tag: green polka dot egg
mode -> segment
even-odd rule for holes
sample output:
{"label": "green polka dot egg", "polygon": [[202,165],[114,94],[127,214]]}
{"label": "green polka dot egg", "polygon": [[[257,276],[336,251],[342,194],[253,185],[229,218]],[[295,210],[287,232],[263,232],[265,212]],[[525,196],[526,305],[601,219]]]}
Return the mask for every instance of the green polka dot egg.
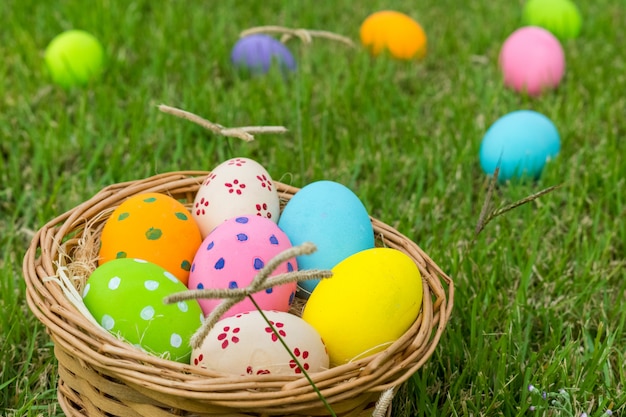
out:
{"label": "green polka dot egg", "polygon": [[203,318],[202,311],[197,301],[192,300],[169,304],[163,302],[165,297],[175,293],[188,290],[177,277],[163,268],[153,263],[138,259],[124,258],[110,261],[96,268],[87,281],[83,294],[83,300],[88,310],[104,329],[149,353],[175,361],[186,363],[190,361],[191,349],[189,341],[194,332],[201,326]]}
{"label": "green polka dot egg", "polygon": [[201,243],[201,236],[199,227],[185,206],[177,200],[167,195],[158,193],[142,193],[129,198],[114,210],[104,226],[101,235],[101,245],[99,251],[99,266],[114,259],[125,258],[138,258],[153,262],[161,266],[178,278],[183,284],[187,285],[191,263],[196,252]]}

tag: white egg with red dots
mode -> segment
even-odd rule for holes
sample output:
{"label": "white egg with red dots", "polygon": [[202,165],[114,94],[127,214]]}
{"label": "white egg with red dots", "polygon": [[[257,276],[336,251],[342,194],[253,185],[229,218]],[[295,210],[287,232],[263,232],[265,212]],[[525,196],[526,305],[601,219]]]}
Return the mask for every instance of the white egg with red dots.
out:
{"label": "white egg with red dots", "polygon": [[[190,290],[215,288],[230,289],[247,287],[263,267],[278,254],[292,247],[289,238],[276,224],[267,218],[253,215],[235,217],[227,220],[215,228],[203,241],[192,262],[188,284]],[[295,281],[260,291],[251,296],[262,309],[288,311],[294,299],[297,285]],[[255,306],[250,299],[246,298],[229,309],[222,317],[226,317],[247,311],[254,310]],[[296,258],[291,258],[278,266],[271,274],[267,282],[271,282],[273,276],[298,270]],[[222,301],[221,299],[201,298],[199,302],[206,316],[210,314]]]}
{"label": "white egg with red dots", "polygon": [[164,298],[175,293],[187,290],[186,286],[174,275],[158,265],[144,260],[129,258],[118,258],[110,261],[96,268],[87,280],[83,293],[83,300],[88,310],[104,329],[146,352],[180,362],[188,363],[191,353],[190,338],[202,324],[203,316],[200,306],[195,299],[171,304],[164,304]]}
{"label": "white egg with red dots", "polygon": [[280,213],[280,205],[277,190],[270,175],[262,165],[249,158],[238,157],[227,160],[219,165],[209,173],[196,193],[192,208],[192,214],[200,228],[203,239],[218,225],[230,218],[242,215],[254,215],[266,218],[277,224]]}
{"label": "white egg with red dots", "polygon": [[[257,375],[264,374],[287,375],[302,375],[303,370],[309,374],[329,369],[329,357],[321,337],[313,327],[297,316],[286,312],[270,311],[260,312],[256,310],[222,319],[212,328],[199,347],[192,350],[191,365],[222,373],[236,375]],[[280,339],[284,341],[289,350],[285,349]],[[293,358],[289,352],[293,353]]]}

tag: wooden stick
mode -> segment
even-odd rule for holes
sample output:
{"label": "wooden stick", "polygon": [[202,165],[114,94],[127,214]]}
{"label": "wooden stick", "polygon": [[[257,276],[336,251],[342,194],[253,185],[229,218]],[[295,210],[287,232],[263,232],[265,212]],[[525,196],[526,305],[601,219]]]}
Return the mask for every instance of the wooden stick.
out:
{"label": "wooden stick", "polygon": [[247,126],[243,127],[227,128],[219,124],[211,122],[193,113],[180,109],[163,104],[158,106],[159,110],[165,113],[170,114],[197,124],[215,133],[228,137],[233,137],[241,139],[247,142],[251,142],[255,139],[253,134],[278,133],[284,133],[288,131],[284,126]]}
{"label": "wooden stick", "polygon": [[307,44],[312,43],[313,38],[316,37],[337,41],[345,44],[350,47],[355,47],[354,42],[349,38],[329,31],[315,30],[299,28],[295,29],[278,26],[261,26],[248,29],[240,33],[240,37],[244,37],[252,34],[265,33],[279,33],[283,35],[280,41],[284,43],[293,37],[298,37],[303,42]]}

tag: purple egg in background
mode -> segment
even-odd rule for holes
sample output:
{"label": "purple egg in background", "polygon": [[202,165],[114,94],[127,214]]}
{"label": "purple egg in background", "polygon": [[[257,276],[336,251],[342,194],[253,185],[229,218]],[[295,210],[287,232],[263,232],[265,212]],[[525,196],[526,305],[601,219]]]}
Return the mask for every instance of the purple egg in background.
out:
{"label": "purple egg in background", "polygon": [[272,36],[261,34],[253,34],[240,39],[234,46],[231,52],[231,61],[236,67],[249,70],[255,73],[263,74],[268,72],[272,65],[273,60],[280,65],[280,69],[294,71],[296,67],[295,59],[287,47]]}

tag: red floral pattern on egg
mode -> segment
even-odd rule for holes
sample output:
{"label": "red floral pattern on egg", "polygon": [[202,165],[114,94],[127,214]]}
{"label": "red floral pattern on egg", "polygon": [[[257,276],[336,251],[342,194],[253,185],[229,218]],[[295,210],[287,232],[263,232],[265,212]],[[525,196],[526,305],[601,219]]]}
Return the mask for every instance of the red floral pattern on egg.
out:
{"label": "red floral pattern on egg", "polygon": [[266,369],[260,369],[255,371],[253,367],[251,366],[247,366],[246,371],[247,374],[250,375],[258,375],[269,374],[271,373],[270,370]]}
{"label": "red floral pattern on egg", "polygon": [[210,173],[206,178],[204,182],[203,183],[205,186],[210,184],[212,180],[216,178],[216,174],[212,173]]}
{"label": "red floral pattern on egg", "polygon": [[[271,334],[271,338],[273,342],[274,342],[278,341],[278,337],[276,333],[282,337],[286,337],[287,335],[284,329],[283,330],[284,325],[285,324],[280,322],[276,323],[275,322],[270,320],[271,325],[275,328],[273,329],[269,326],[265,327],[265,332]],[[276,329],[276,331],[273,330]]]}
{"label": "red floral pattern on egg", "polygon": [[272,184],[271,180],[268,179],[266,175],[262,174],[263,175],[257,175],[256,177],[259,181],[262,188],[266,188],[268,191],[272,191]]}
{"label": "red floral pattern on egg", "polygon": [[292,368],[296,374],[301,374],[302,372],[301,366],[307,372],[310,368],[310,364],[306,360],[309,356],[309,351],[305,350],[301,350],[300,348],[296,347],[293,351],[294,355],[300,363],[301,367],[297,365],[299,364],[292,358],[289,363],[290,368]]}
{"label": "red floral pattern on egg", "polygon": [[[247,158],[233,158],[217,166],[204,178],[203,182],[196,193],[192,207],[192,213],[196,220],[204,238],[219,225],[230,218],[245,215],[255,215],[259,213],[277,223],[280,213],[280,199],[271,177],[264,167],[255,161]],[[209,206],[203,206],[202,200],[211,202]],[[256,209],[257,205],[261,208]]]}
{"label": "red floral pattern on egg", "polygon": [[257,212],[256,215],[270,219],[272,218],[272,213],[268,210],[268,206],[267,203],[258,203],[254,205]]}
{"label": "red floral pattern on egg", "polygon": [[193,359],[193,364],[196,366],[202,365],[202,362],[204,358],[204,356],[201,352],[198,356]]}
{"label": "red floral pattern on egg", "polygon": [[231,194],[242,195],[245,188],[246,188],[246,184],[242,182],[238,179],[235,179],[230,182],[225,182],[224,185],[228,190],[228,193]]}
{"label": "red floral pattern on egg", "polygon": [[240,167],[244,165],[247,161],[245,159],[239,158],[236,158],[229,160],[227,164],[231,166],[236,166]]}
{"label": "red floral pattern on egg", "polygon": [[209,205],[209,201],[203,197],[199,201],[194,204],[195,214],[199,216],[201,215],[205,215],[206,213],[206,209]]}
{"label": "red floral pattern on egg", "polygon": [[238,327],[233,328],[231,332],[231,326],[226,326],[222,328],[222,333],[218,334],[217,339],[219,341],[221,341],[221,345],[222,349],[226,349],[231,341],[233,343],[238,343],[240,340],[236,333],[240,333],[240,328]]}
{"label": "red floral pattern on egg", "polygon": [[[257,309],[220,320],[210,331],[199,348],[193,350],[192,365],[201,364],[205,369],[235,375],[300,375],[304,372],[318,372],[329,368],[329,357],[319,335],[314,328],[299,317],[289,313],[267,310],[261,314]],[[270,337],[272,330],[266,319],[276,328],[284,342],[290,351],[286,350],[282,343],[276,343],[277,338]],[[237,344],[232,341],[232,336],[237,337]]]}

